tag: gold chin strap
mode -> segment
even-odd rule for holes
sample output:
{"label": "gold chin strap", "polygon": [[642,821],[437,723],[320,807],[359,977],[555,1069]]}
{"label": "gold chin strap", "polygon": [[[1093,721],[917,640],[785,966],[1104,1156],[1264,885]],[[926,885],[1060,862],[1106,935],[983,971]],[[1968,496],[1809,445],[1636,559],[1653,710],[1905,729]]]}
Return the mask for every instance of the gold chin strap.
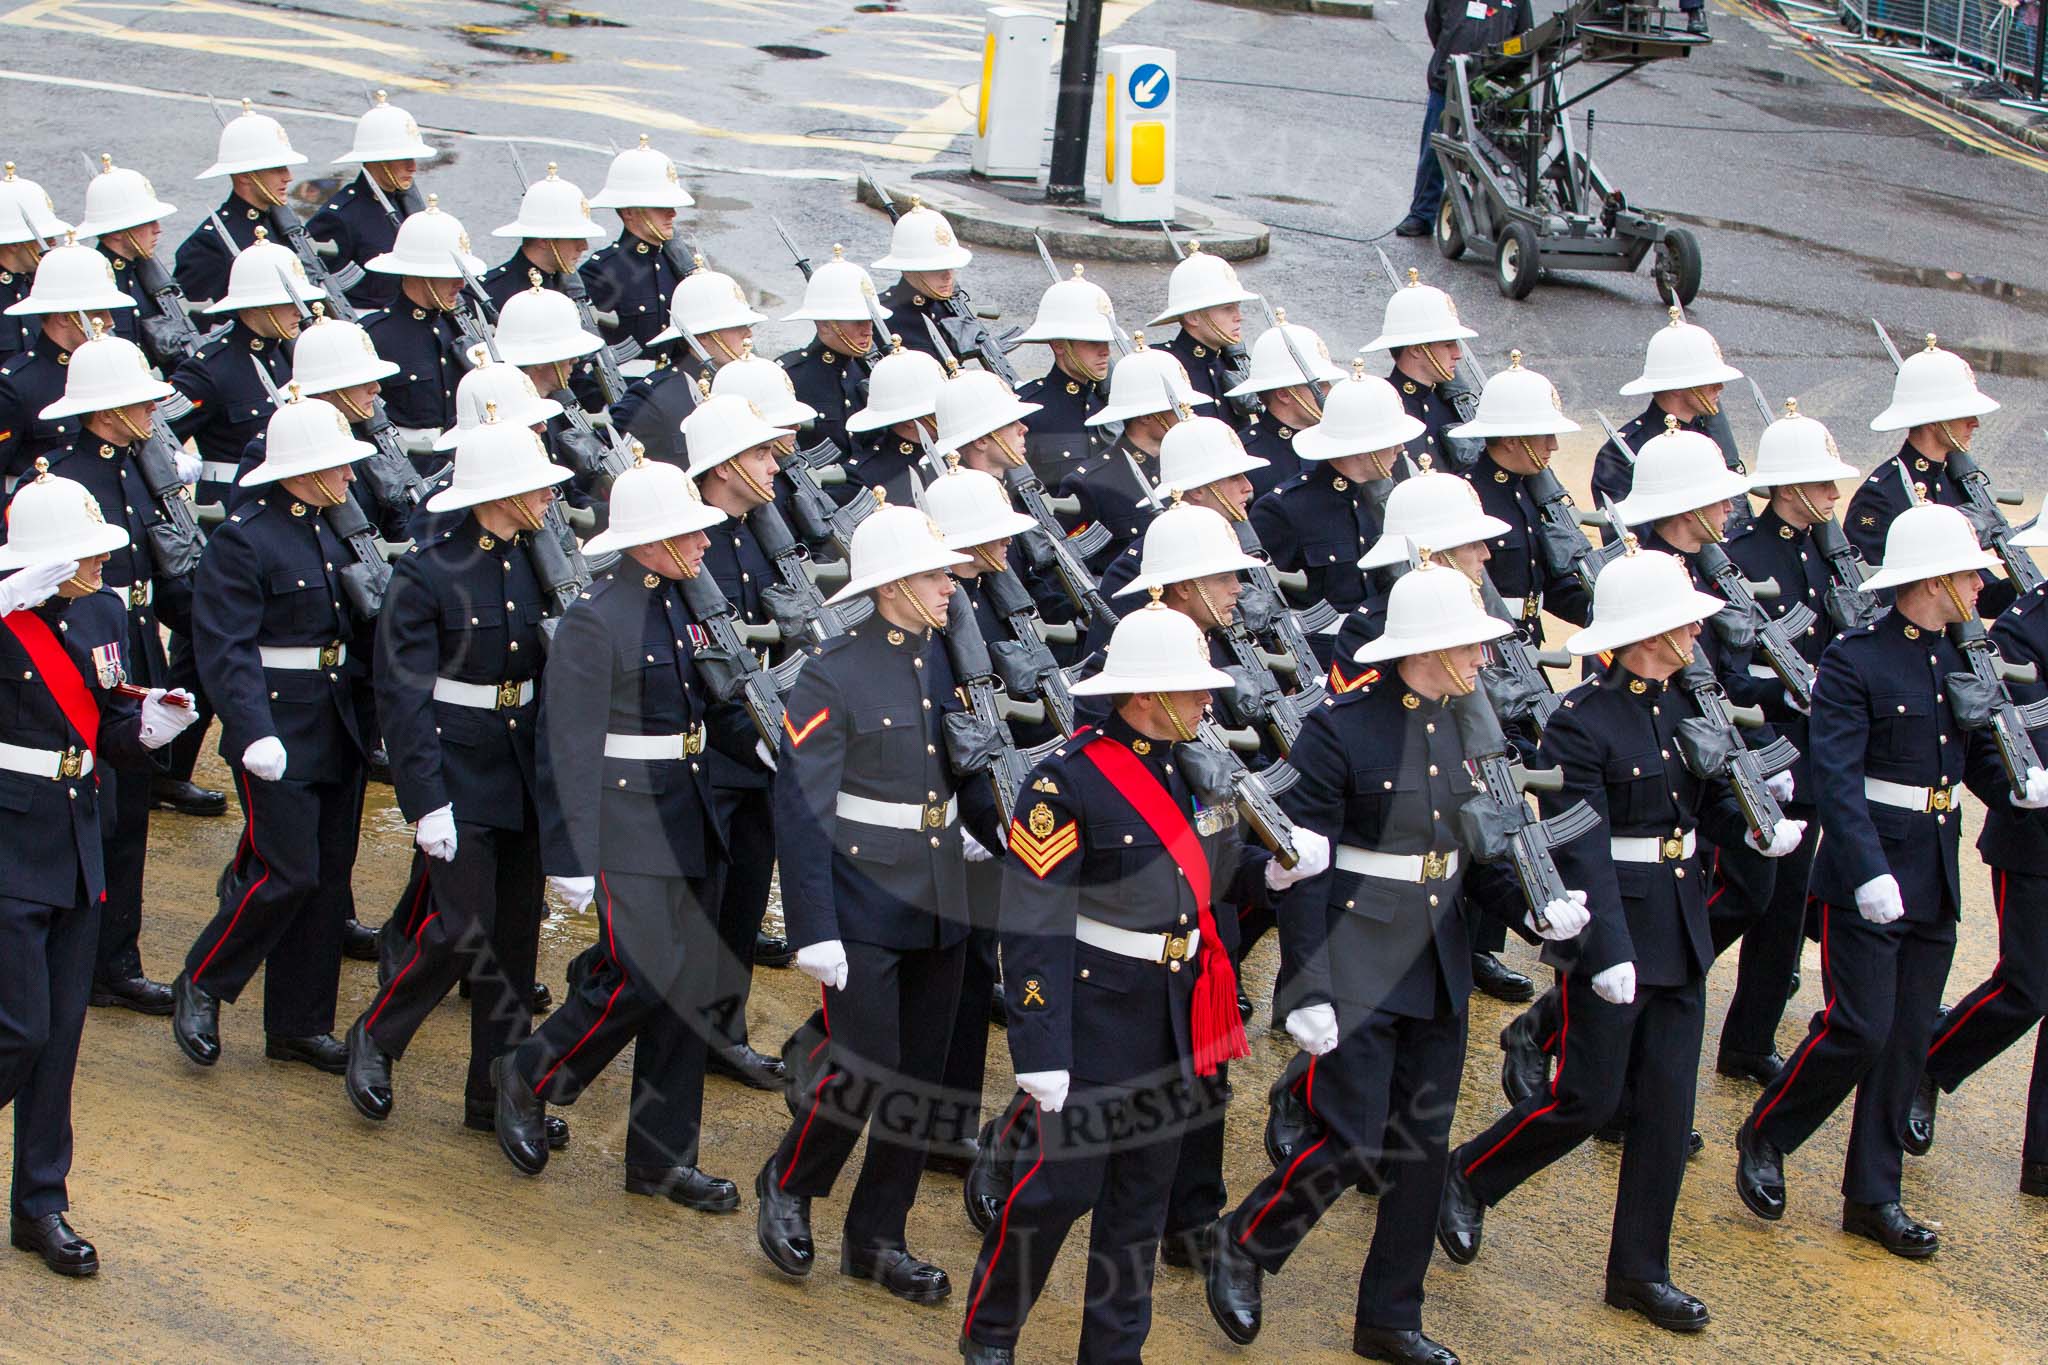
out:
{"label": "gold chin strap", "polygon": [[1460,696],[1471,695],[1475,689],[1475,683],[1467,677],[1445,650],[1438,650],[1433,652],[1435,659],[1450,680],[1454,693]]}
{"label": "gold chin strap", "polygon": [[1957,451],[1967,452],[1970,448],[1967,440],[1959,439],[1950,428],[1948,421],[1944,420],[1934,424],[1950,448]]}
{"label": "gold chin strap", "polygon": [[1393,477],[1391,461],[1381,460],[1382,452],[1366,452],[1367,457],[1375,471],[1376,480],[1381,481],[1389,480]]}
{"label": "gold chin strap", "polygon": [[1323,412],[1320,404],[1316,399],[1312,384],[1305,384],[1288,386],[1288,391],[1297,405],[1309,416],[1310,422],[1296,425],[1308,425],[1323,422]]}
{"label": "gold chin strap", "polygon": [[702,340],[708,338],[724,358],[728,362],[739,359],[742,352],[731,348],[719,334],[715,332],[706,335]]}
{"label": "gold chin strap", "polygon": [[[66,586],[76,587],[81,593],[89,595],[98,592],[102,586],[102,577],[99,567],[95,564],[93,580],[89,581],[84,577],[82,572],[74,572],[66,581]],[[81,570],[85,567],[81,561]]]}
{"label": "gold chin strap", "polygon": [[1431,369],[1435,371],[1439,377],[1439,382],[1447,383],[1453,381],[1457,375],[1455,369],[1446,369],[1438,357],[1433,344],[1424,342],[1420,347],[1424,352],[1429,362]]}
{"label": "gold chin strap", "polygon": [[1165,712],[1181,742],[1190,742],[1196,739],[1196,733],[1188,725],[1166,693],[1154,692],[1153,698]]}
{"label": "gold chin strap", "polygon": [[1226,495],[1218,485],[1210,484],[1207,488],[1213,500],[1219,507],[1226,519],[1232,523],[1248,521],[1248,510]]}
{"label": "gold chin strap", "polygon": [[308,476],[327,501],[325,505],[330,507],[339,506],[346,500],[346,483],[339,492],[328,485],[325,476],[326,471],[313,471]]}
{"label": "gold chin strap", "polygon": [[699,575],[699,570],[690,566],[683,558],[675,547],[674,537],[662,539],[661,545],[682,578],[693,579]]}
{"label": "gold chin strap", "polygon": [[981,563],[989,572],[1000,572],[1007,567],[1005,560],[990,548],[993,542],[972,546],[968,551],[969,555]]}
{"label": "gold chin strap", "polygon": [[1938,580],[1956,612],[1958,622],[1968,621],[1973,613],[1965,605],[1955,587],[1952,575],[1943,574]]}
{"label": "gold chin strap", "polygon": [[1211,598],[1199,580],[1192,580],[1190,584],[1210,616],[1213,628],[1222,629],[1227,627],[1233,614],[1220,609]]}
{"label": "gold chin strap", "polygon": [[269,207],[283,207],[285,201],[270,191],[265,183],[252,172],[249,177],[251,184],[262,199],[266,201]]}
{"label": "gold chin strap", "polygon": [[[820,339],[831,349],[846,356],[851,357],[862,353],[859,349],[853,346],[850,339],[844,330],[846,323],[842,321],[832,320],[821,322],[818,327]],[[832,336],[827,337],[825,333],[829,327]]]}
{"label": "gold chin strap", "polygon": [[555,274],[560,275],[568,273],[570,266],[563,261],[559,248],[555,239],[542,239],[546,243],[549,254],[555,265]]}
{"label": "gold chin strap", "polygon": [[146,440],[150,433],[143,429],[139,429],[129,418],[124,407],[111,410],[119,423],[126,429],[132,440],[139,441]]}
{"label": "gold chin strap", "polygon": [[1520,446],[1524,454],[1540,471],[1547,469],[1550,457],[1546,454],[1539,454],[1527,436],[1518,436],[1514,438]]}
{"label": "gold chin strap", "polygon": [[1061,367],[1072,377],[1085,379],[1091,382],[1099,382],[1107,376],[1108,368],[1105,364],[1101,373],[1097,373],[1093,367],[1083,363],[1070,340],[1062,340],[1056,343],[1056,354],[1061,360]]}
{"label": "gold chin strap", "polygon": [[1710,416],[1718,415],[1720,411],[1720,405],[1718,400],[1708,395],[1702,387],[1694,386],[1686,391],[1697,405],[1703,409],[1705,415]]}
{"label": "gold chin strap", "polygon": [[542,516],[534,512],[528,500],[530,494],[521,494],[502,500],[514,509],[515,516],[525,525],[527,530],[537,532],[543,529],[544,522]]}
{"label": "gold chin strap", "polygon": [[1716,531],[1712,525],[1703,515],[1703,509],[1691,509],[1687,514],[1695,521],[1699,528],[1706,537],[1709,544],[1719,544],[1724,542],[1724,537],[1720,532]]}
{"label": "gold chin strap", "polygon": [[989,433],[988,439],[993,442],[1011,467],[1020,468],[1026,465],[1027,461],[1025,456],[1022,452],[1012,448],[1004,438],[1001,431]]}
{"label": "gold chin strap", "polygon": [[1807,497],[1801,487],[1795,485],[1792,489],[1794,495],[1815,524],[1827,520]]}
{"label": "gold chin strap", "polygon": [[764,487],[741,462],[738,456],[728,463],[753,495],[760,499],[763,504],[774,501],[774,495],[770,489]]}
{"label": "gold chin strap", "polygon": [[324,395],[332,398],[337,406],[354,422],[368,421],[370,410],[358,407],[348,394],[346,389],[335,389]]}
{"label": "gold chin strap", "polygon": [[899,590],[910,604],[914,613],[918,616],[929,630],[939,631],[942,627],[929,610],[906,578],[896,581]]}
{"label": "gold chin strap", "polygon": [[1670,651],[1681,667],[1690,666],[1695,658],[1695,651],[1689,647],[1683,649],[1673,640],[1671,631],[1658,633],[1657,641]]}

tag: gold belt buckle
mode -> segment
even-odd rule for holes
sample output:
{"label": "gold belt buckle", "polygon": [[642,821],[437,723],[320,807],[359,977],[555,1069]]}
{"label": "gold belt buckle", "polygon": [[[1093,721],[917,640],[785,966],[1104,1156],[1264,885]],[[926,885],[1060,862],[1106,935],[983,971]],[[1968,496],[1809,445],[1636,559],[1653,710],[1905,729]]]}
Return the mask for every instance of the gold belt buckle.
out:
{"label": "gold belt buckle", "polygon": [[495,707],[500,710],[515,709],[521,704],[522,682],[506,681],[497,685]]}
{"label": "gold belt buckle", "polygon": [[1167,935],[1160,961],[1171,964],[1177,964],[1188,959],[1190,955],[1188,936],[1183,935]]}
{"label": "gold belt buckle", "polygon": [[1443,880],[1448,874],[1448,853],[1432,850],[1423,855],[1422,871],[1420,880],[1425,881]]}
{"label": "gold belt buckle", "polygon": [[1954,802],[1953,789],[1948,787],[1930,788],[1927,809],[1928,813],[1946,812],[1952,809]]}
{"label": "gold belt buckle", "polygon": [[127,591],[128,602],[131,609],[140,608],[149,604],[150,596],[150,584],[145,582],[131,585]]}
{"label": "gold belt buckle", "polygon": [[1662,861],[1677,861],[1685,857],[1683,836],[1675,835],[1663,837],[1660,842],[1659,854]]}
{"label": "gold belt buckle", "polygon": [[926,829],[938,830],[944,826],[946,818],[946,808],[944,804],[930,804],[925,807],[923,813],[923,823]]}
{"label": "gold belt buckle", "polygon": [[319,663],[321,668],[332,668],[338,666],[341,656],[341,646],[338,642],[321,647],[319,655]]}
{"label": "gold belt buckle", "polygon": [[1533,622],[1541,616],[1542,605],[1540,595],[1533,590],[1523,599],[1522,618],[1524,622]]}
{"label": "gold belt buckle", "polygon": [[685,734],[683,741],[683,753],[685,757],[692,757],[701,753],[705,742],[705,732],[702,725]]}
{"label": "gold belt buckle", "polygon": [[61,752],[58,773],[60,779],[74,779],[80,777],[83,771],[83,755],[77,748],[68,748]]}

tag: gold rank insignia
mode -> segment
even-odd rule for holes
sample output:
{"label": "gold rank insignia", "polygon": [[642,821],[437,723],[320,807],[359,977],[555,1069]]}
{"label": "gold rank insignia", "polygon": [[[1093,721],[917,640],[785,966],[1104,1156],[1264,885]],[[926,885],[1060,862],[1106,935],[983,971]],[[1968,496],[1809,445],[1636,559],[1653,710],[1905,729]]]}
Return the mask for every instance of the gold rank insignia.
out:
{"label": "gold rank insignia", "polygon": [[650,572],[644,576],[643,582],[645,587],[649,589],[653,589],[659,586],[660,580],[658,576]]}
{"label": "gold rank insignia", "polygon": [[1009,850],[1025,869],[1042,880],[1060,864],[1073,855],[1079,848],[1078,822],[1070,820],[1061,825],[1048,803],[1040,802],[1035,805],[1026,818],[1013,818],[1009,834]]}
{"label": "gold rank insignia", "polygon": [[1644,681],[1638,679],[1630,681],[1629,686],[1630,692],[1636,695],[1642,695],[1646,693],[1647,687]]}
{"label": "gold rank insignia", "polygon": [[1785,525],[1781,525],[1778,532],[1781,538],[1789,541],[1793,539],[1795,535],[1793,528]]}
{"label": "gold rank insignia", "polygon": [[1421,703],[1415,693],[1409,692],[1402,695],[1401,703],[1404,709],[1417,709]]}
{"label": "gold rank insignia", "polygon": [[1037,1010],[1047,1008],[1047,1003],[1044,993],[1044,983],[1039,977],[1027,977],[1023,982],[1023,992],[1017,1007],[1021,1009]]}
{"label": "gold rank insignia", "polygon": [[1039,777],[1032,784],[1032,791],[1053,795],[1058,794],[1059,790],[1056,783],[1049,778]]}
{"label": "gold rank insignia", "polygon": [[887,642],[891,645],[902,645],[905,641],[906,637],[903,631],[892,627],[887,633]]}
{"label": "gold rank insignia", "polygon": [[1866,527],[1874,527],[1876,523],[1876,519],[1874,515],[1866,515],[1859,518],[1859,525]]}
{"label": "gold rank insignia", "polygon": [[1131,744],[1132,751],[1141,756],[1148,755],[1151,751],[1151,744],[1145,739],[1139,738],[1133,740]]}

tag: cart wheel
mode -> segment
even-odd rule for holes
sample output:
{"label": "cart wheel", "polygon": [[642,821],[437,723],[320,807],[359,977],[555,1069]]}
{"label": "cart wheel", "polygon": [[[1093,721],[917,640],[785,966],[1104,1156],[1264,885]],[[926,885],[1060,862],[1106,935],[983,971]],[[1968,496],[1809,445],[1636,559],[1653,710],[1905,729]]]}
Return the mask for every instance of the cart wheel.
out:
{"label": "cart wheel", "polygon": [[1453,261],[1460,259],[1466,250],[1466,240],[1458,219],[1454,202],[1447,191],[1438,210],[1434,236],[1438,250],[1445,259]]}
{"label": "cart wheel", "polygon": [[1496,283],[1501,293],[1508,298],[1520,300],[1532,293],[1538,274],[1539,246],[1534,228],[1516,219],[1505,224],[1496,247]]}
{"label": "cart wheel", "polygon": [[1702,280],[1702,256],[1696,237],[1689,230],[1671,227],[1657,247],[1652,271],[1652,275],[1661,301],[1667,305],[1675,301],[1682,305],[1690,305],[1699,291]]}

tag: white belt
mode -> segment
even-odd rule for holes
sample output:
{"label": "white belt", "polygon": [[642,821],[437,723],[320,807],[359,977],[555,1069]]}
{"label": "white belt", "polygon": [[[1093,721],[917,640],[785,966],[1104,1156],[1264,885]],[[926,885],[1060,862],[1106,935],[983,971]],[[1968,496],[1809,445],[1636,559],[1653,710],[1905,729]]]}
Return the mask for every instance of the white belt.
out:
{"label": "white belt", "polygon": [[1678,861],[1693,856],[1697,846],[1696,831],[1688,830],[1681,836],[1613,836],[1610,840],[1611,856],[1614,861],[1652,864],[1669,861]]}
{"label": "white belt", "polygon": [[1448,879],[1456,875],[1461,862],[1458,850],[1417,854],[1394,854],[1339,843],[1333,857],[1334,866],[1346,872],[1392,881],[1414,883]]}
{"label": "white belt", "polygon": [[536,688],[532,680],[494,684],[468,683],[444,677],[436,677],[431,693],[435,700],[468,708],[488,710],[506,710],[525,706],[532,701]]}
{"label": "white belt", "polygon": [[1898,783],[1879,778],[1867,776],[1863,781],[1866,800],[1893,807],[1922,813],[1945,812],[1956,808],[1956,793],[1953,787],[1932,788]]}
{"label": "white belt", "polygon": [[213,461],[202,461],[201,481],[235,484],[239,474],[239,463]]}
{"label": "white belt", "polygon": [[705,741],[705,730],[702,724],[683,734],[653,735],[606,734],[603,749],[604,757],[640,761],[661,761],[678,760],[702,753]]}
{"label": "white belt", "polygon": [[1541,613],[1542,599],[1540,593],[1526,596],[1502,596],[1501,602],[1516,620],[1526,622],[1534,619]]}
{"label": "white belt", "polygon": [[952,797],[942,804],[903,803],[874,800],[842,791],[837,794],[835,809],[839,817],[861,824],[912,831],[926,828],[937,829],[951,826],[957,818],[958,808],[957,797]]}
{"label": "white belt", "polygon": [[1200,930],[1194,928],[1184,935],[1135,932],[1110,925],[1085,916],[1077,915],[1075,935],[1078,941],[1103,951],[1141,961],[1171,964],[1176,971],[1180,962],[1194,960],[1199,944]]}
{"label": "white belt", "polygon": [[46,750],[0,743],[0,769],[53,780],[86,776],[93,772],[94,760],[92,751],[82,749]]}
{"label": "white belt", "polygon": [[325,646],[258,646],[262,667],[285,670],[317,671],[336,667],[347,661],[347,647],[344,642]]}

